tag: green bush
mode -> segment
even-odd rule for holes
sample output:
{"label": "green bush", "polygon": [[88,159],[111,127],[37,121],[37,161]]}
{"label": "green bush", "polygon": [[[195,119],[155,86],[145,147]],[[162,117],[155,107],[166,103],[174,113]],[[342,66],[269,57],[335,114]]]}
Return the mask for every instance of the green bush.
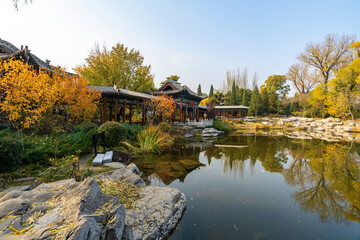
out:
{"label": "green bush", "polygon": [[98,129],[98,125],[94,123],[90,122],[86,122],[88,123],[84,123],[78,126],[79,130],[81,131],[88,132],[92,130],[96,130]]}
{"label": "green bush", "polygon": [[165,122],[161,122],[158,126],[162,132],[170,133],[172,129],[171,125],[169,123]]}
{"label": "green bush", "polygon": [[231,131],[231,127],[229,126],[230,125],[219,120],[214,120],[213,123],[213,128],[215,128],[221,131],[224,131],[226,133],[230,131]]}
{"label": "green bush", "polygon": [[139,133],[143,130],[143,126],[139,125],[134,125],[126,124],[122,124],[125,126],[127,134],[126,132],[126,139],[130,140],[130,142],[135,142],[137,140],[136,138]]}
{"label": "green bush", "polygon": [[14,139],[5,137],[0,139],[0,172],[4,172],[19,168],[21,164],[23,155],[24,153],[24,147],[21,141]]}
{"label": "green bush", "polygon": [[106,122],[99,127],[97,131],[100,132],[104,132],[105,137],[104,142],[104,146],[107,147],[112,148],[119,145],[120,141],[124,140],[126,136],[127,132],[126,128],[124,125],[117,122]]}
{"label": "green bush", "polygon": [[95,130],[91,130],[87,132],[78,130],[71,133],[64,133],[56,135],[55,134],[47,136],[31,135],[24,135],[21,139],[24,145],[26,151],[24,157],[24,161],[27,163],[35,163],[48,164],[48,160],[51,158],[59,158],[64,157],[68,155],[74,154],[79,150],[83,153],[88,151],[90,149],[92,142],[92,136],[95,132]]}
{"label": "green bush", "polygon": [[92,142],[92,135],[97,131],[94,129],[85,131],[79,127],[75,127],[73,131],[69,133],[65,132],[57,134],[46,135],[32,134],[27,134],[23,132],[16,131],[10,128],[5,129],[0,131],[0,139],[5,138],[12,138],[19,139],[23,143],[25,151],[23,159],[23,164],[49,164],[49,158],[61,158],[66,156],[75,154],[79,150],[83,153],[88,152],[91,146]]}

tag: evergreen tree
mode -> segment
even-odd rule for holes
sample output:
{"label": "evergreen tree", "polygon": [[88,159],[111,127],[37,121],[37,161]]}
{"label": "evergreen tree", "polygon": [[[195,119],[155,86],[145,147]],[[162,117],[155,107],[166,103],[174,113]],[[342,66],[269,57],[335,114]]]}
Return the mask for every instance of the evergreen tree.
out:
{"label": "evergreen tree", "polygon": [[250,105],[248,103],[247,89],[244,89],[243,96],[242,97],[242,101],[241,105],[246,106]]}
{"label": "evergreen tree", "polygon": [[241,105],[242,104],[242,100],[244,89],[242,88],[238,89],[237,90],[236,98],[237,100],[237,105]]}
{"label": "evergreen tree", "polygon": [[257,117],[258,112],[261,111],[262,103],[261,94],[260,96],[259,90],[256,84],[252,93],[250,107],[250,111],[255,113],[255,117]]}
{"label": "evergreen tree", "polygon": [[201,89],[201,85],[199,83],[197,91],[198,96],[199,95],[201,95],[202,94]]}
{"label": "evergreen tree", "polygon": [[230,105],[235,105],[237,104],[236,95],[236,88],[235,81],[233,81],[231,94],[230,99]]}
{"label": "evergreen tree", "polygon": [[211,85],[209,95],[210,100],[214,95],[214,89],[212,83]]}
{"label": "evergreen tree", "polygon": [[269,102],[269,98],[267,89],[264,87],[265,88],[261,88],[262,105],[262,113],[264,114],[268,114],[269,112],[269,107],[270,109]]}

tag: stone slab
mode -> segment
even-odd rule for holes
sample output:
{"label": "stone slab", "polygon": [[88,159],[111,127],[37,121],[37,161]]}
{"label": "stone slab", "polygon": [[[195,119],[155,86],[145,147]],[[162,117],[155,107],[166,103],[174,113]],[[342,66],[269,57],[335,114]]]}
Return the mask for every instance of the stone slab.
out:
{"label": "stone slab", "polygon": [[104,154],[97,154],[94,160],[93,161],[92,165],[94,166],[98,166],[102,165],[104,156],[106,155]]}
{"label": "stone slab", "polygon": [[113,156],[113,151],[107,151],[105,154],[105,155],[102,161],[103,163],[107,163],[112,162]]}

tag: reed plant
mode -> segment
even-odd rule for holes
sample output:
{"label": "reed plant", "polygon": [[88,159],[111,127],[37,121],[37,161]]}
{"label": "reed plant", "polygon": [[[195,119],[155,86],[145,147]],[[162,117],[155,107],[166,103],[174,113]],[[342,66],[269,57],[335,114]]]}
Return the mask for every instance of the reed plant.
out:
{"label": "reed plant", "polygon": [[136,153],[138,154],[151,152],[154,153],[158,153],[163,149],[172,145],[173,143],[173,139],[170,135],[170,134],[162,131],[160,127],[156,127],[152,125],[149,125],[149,126],[141,131],[137,136],[137,141],[138,147],[136,147],[127,142],[124,142],[125,146],[132,150]]}
{"label": "reed plant", "polygon": [[156,153],[162,151],[160,150],[171,145],[172,141],[169,134],[167,133],[162,132],[160,128],[152,125],[148,126],[148,127],[138,134],[138,143],[140,147],[141,150],[147,152],[152,152]]}

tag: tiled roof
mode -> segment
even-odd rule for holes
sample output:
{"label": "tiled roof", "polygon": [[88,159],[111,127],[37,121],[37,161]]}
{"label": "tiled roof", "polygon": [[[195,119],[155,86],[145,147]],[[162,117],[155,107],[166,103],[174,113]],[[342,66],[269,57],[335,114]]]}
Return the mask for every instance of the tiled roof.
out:
{"label": "tiled roof", "polygon": [[167,83],[168,83],[172,84],[175,88],[180,89],[182,88],[181,84],[177,83],[173,80],[171,79],[166,80],[165,82],[159,89],[163,88]]}
{"label": "tiled roof", "polygon": [[180,88],[182,89],[177,90],[173,90],[159,91],[157,90],[151,91],[152,94],[157,95],[165,94],[170,95],[174,95],[179,94],[183,92],[186,92],[191,96],[196,99],[200,100],[206,98],[206,96],[200,95],[199,95],[191,90],[190,88],[185,85]]}
{"label": "tiled roof", "polygon": [[118,88],[101,86],[89,86],[90,89],[95,89],[93,90],[101,91],[104,95],[111,96],[115,96],[124,97],[132,99],[149,99],[154,98],[156,97],[151,95],[123,89]]}
{"label": "tiled roof", "polygon": [[[10,43],[2,39],[0,39],[0,58],[4,60],[5,60],[9,59],[13,57],[16,59],[21,59],[26,62],[32,65],[37,69],[40,67],[54,73],[56,71],[57,67],[55,67],[43,61],[35,55],[31,53],[30,52],[27,47],[19,49]],[[75,74],[67,72],[68,76],[74,76]]]}

